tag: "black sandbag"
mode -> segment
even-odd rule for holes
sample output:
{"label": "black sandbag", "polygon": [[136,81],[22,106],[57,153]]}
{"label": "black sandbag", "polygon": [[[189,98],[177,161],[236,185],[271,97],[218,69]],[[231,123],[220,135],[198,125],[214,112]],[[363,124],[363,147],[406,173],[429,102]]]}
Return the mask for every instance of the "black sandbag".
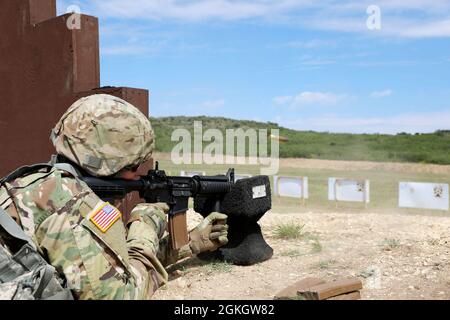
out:
{"label": "black sandbag", "polygon": [[229,244],[214,252],[202,254],[198,256],[201,260],[209,261],[216,260],[227,262],[235,265],[248,266],[266,261],[272,258],[273,254],[273,250],[267,243],[262,235],[261,228],[257,223],[238,223],[232,220],[230,223],[229,236]]}

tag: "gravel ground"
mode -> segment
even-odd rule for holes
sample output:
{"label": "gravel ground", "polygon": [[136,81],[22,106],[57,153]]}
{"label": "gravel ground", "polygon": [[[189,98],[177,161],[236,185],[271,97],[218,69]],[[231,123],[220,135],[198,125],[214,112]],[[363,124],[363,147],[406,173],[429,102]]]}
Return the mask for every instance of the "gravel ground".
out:
{"label": "gravel ground", "polygon": [[[171,278],[168,284],[156,293],[155,299],[231,300],[264,299],[272,299],[277,292],[297,281],[309,277],[318,277],[328,281],[349,277],[359,277],[363,282],[362,298],[370,300],[387,299],[450,299],[450,217],[443,216],[407,215],[394,212],[384,214],[376,213],[345,214],[341,213],[310,213],[267,214],[261,221],[265,238],[275,251],[274,257],[269,261],[249,267],[233,266],[221,263],[217,264],[206,263],[193,258],[170,268]],[[274,231],[281,223],[288,223],[304,225],[302,238],[285,240],[276,237]],[[195,225],[200,219],[197,214],[189,212],[190,225]]]}

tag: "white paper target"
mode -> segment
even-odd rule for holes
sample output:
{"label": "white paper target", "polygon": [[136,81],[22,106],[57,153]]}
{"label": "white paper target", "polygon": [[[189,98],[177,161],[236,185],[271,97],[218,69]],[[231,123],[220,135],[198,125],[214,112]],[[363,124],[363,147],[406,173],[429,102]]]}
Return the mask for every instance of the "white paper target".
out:
{"label": "white paper target", "polygon": [[206,176],[206,173],[204,172],[195,172],[181,171],[180,175],[184,177],[188,177],[201,176]]}
{"label": "white paper target", "polygon": [[282,177],[274,176],[274,191],[276,195],[283,197],[289,197],[309,199],[308,182],[308,177]]}
{"label": "white paper target", "polygon": [[362,181],[354,180],[343,179],[333,178],[329,178],[328,197],[330,201],[364,202],[369,203],[370,201],[370,182],[367,180],[360,180]]}
{"label": "white paper target", "polygon": [[449,185],[447,184],[421,183],[401,182],[399,186],[399,208],[411,208],[432,209],[449,211]]}

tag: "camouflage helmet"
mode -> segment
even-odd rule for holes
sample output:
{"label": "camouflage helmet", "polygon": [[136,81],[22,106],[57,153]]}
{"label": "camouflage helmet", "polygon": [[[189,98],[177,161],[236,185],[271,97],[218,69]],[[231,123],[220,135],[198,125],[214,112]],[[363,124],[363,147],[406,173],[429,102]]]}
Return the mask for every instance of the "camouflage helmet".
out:
{"label": "camouflage helmet", "polygon": [[140,165],[151,157],[154,146],[154,134],[149,119],[145,116],[135,107],[129,103],[114,96],[103,94],[98,94],[82,98],[74,103],[63,116],[52,131],[51,139],[58,153],[69,159],[94,176],[111,176],[126,168]]}

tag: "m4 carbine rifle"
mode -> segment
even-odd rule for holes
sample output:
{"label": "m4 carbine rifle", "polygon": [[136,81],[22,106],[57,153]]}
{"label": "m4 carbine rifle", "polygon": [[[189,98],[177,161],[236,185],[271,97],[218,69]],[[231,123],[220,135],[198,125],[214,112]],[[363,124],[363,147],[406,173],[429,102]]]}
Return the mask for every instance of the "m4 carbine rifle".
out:
{"label": "m4 carbine rifle", "polygon": [[157,161],[155,169],[149,171],[147,175],[141,177],[137,180],[111,179],[107,178],[85,177],[81,178],[98,196],[104,200],[108,199],[124,199],[126,195],[132,192],[139,192],[140,197],[145,199],[146,203],[167,203],[170,209],[169,214],[169,231],[171,238],[173,249],[179,249],[189,243],[187,227],[186,213],[189,208],[189,199],[201,197],[211,203],[215,203],[215,211],[220,211],[221,202],[224,196],[230,192],[235,182],[234,169],[230,169],[226,175],[185,177],[167,176],[164,170],[159,170],[159,164]]}

